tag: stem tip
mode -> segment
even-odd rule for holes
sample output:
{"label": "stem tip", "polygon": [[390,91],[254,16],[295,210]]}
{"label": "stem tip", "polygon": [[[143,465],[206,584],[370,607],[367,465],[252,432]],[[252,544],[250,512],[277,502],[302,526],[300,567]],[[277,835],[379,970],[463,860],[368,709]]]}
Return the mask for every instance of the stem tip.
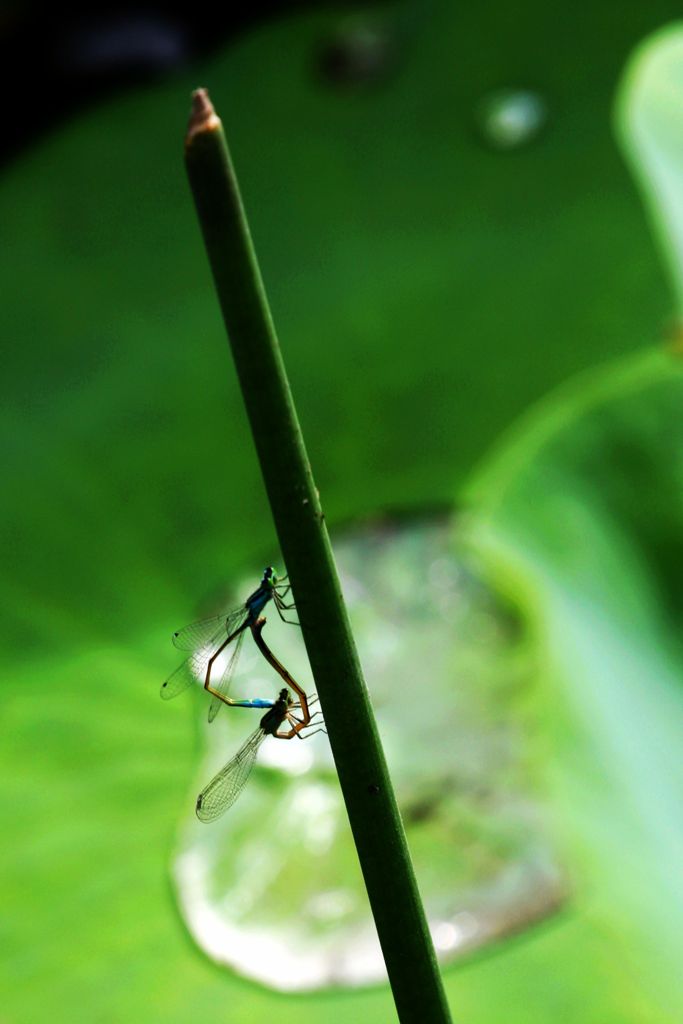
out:
{"label": "stem tip", "polygon": [[213,131],[220,127],[221,122],[216,114],[208,94],[208,90],[204,88],[199,88],[192,93],[192,106],[186,138],[186,144],[190,144],[194,137],[203,131]]}

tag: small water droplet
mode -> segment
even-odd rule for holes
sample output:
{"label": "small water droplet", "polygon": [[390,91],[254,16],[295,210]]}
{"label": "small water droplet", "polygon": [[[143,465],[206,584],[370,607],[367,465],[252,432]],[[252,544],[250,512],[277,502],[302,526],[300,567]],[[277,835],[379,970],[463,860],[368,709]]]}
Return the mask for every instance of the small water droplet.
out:
{"label": "small water droplet", "polygon": [[520,89],[501,89],[486,95],[479,103],[476,116],[480,132],[487,143],[497,150],[511,150],[519,148],[535,140],[546,125],[548,118],[547,103],[539,93],[533,91]]}
{"label": "small water droplet", "polygon": [[319,54],[318,63],[320,74],[327,83],[342,88],[372,85],[383,80],[394,62],[394,40],[381,23],[363,18],[352,18],[342,22],[324,44]]}

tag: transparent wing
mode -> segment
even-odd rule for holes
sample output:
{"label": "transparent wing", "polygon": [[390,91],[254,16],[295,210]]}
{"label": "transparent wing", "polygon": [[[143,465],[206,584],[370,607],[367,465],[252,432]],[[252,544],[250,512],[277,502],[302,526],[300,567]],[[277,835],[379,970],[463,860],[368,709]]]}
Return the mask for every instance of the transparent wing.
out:
{"label": "transparent wing", "polygon": [[227,637],[225,619],[220,616],[220,625],[212,634],[208,634],[204,643],[195,650],[189,656],[161,685],[160,694],[162,698],[167,700],[175,697],[197,681],[203,684],[209,660],[225,641]]}
{"label": "transparent wing", "polygon": [[262,728],[258,728],[247,740],[235,755],[208,784],[198,796],[196,804],[196,814],[201,821],[207,823],[214,821],[234,803],[247,781],[255,761],[258,750],[266,735]]}
{"label": "transparent wing", "polygon": [[212,653],[220,644],[223,635],[222,631],[213,638],[213,642],[207,644],[205,648],[199,650],[190,655],[161,685],[160,696],[167,700],[175,697],[193,684],[204,681],[207,665]]}
{"label": "transparent wing", "polygon": [[248,611],[243,607],[227,615],[221,615],[193,623],[174,634],[173,641],[176,647],[193,652],[162,684],[160,694],[163,699],[172,699],[198,681],[203,683],[209,660],[225,640],[248,615]]}
{"label": "transparent wing", "polygon": [[248,611],[243,605],[231,612],[194,622],[177,631],[172,637],[174,646],[182,650],[195,651],[211,643],[221,636],[228,636],[247,615]]}
{"label": "transparent wing", "polygon": [[[240,654],[241,648],[246,631],[244,629],[238,636],[232,647],[232,652],[228,662],[224,670],[217,683],[215,683],[212,677],[211,684],[212,688],[220,692],[223,696],[227,696],[229,691],[230,685]],[[208,721],[212,723],[223,703],[218,697],[212,696],[208,714]]]}

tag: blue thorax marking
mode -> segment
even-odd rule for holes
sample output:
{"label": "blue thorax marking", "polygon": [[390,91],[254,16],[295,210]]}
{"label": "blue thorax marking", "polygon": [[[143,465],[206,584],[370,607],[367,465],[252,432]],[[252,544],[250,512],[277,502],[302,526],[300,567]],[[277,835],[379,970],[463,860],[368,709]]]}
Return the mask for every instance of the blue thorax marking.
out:
{"label": "blue thorax marking", "polygon": [[249,612],[250,621],[255,622],[268,601],[272,599],[273,593],[272,585],[268,584],[263,584],[246,600],[245,605]]}
{"label": "blue thorax marking", "polygon": [[247,599],[245,605],[249,613],[249,621],[255,623],[261,612],[270,599],[272,599],[276,580],[276,576],[272,567],[267,567],[264,572],[260,585]]}

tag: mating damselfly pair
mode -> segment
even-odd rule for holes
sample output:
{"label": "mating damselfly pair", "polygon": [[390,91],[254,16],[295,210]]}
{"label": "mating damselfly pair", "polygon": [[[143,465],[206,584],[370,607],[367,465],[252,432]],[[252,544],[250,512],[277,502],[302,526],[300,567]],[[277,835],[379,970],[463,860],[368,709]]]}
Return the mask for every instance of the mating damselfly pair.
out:
{"label": "mating damselfly pair", "polygon": [[[247,781],[262,742],[269,735],[279,739],[303,738],[303,733],[313,722],[315,716],[310,713],[310,701],[304,691],[275,656],[265,642],[261,633],[267,620],[260,614],[271,600],[283,621],[297,624],[283,613],[294,608],[294,604],[285,600],[291,591],[286,577],[278,577],[272,567],[266,567],[258,587],[242,605],[232,611],[190,624],[174,634],[173,643],[177,648],[190,652],[184,662],[162,684],[161,697],[170,700],[201,679],[205,688],[212,696],[208,716],[211,723],[223,704],[234,707],[267,709],[256,729],[234,756],[212,779],[199,795],[196,805],[197,817],[205,823],[216,819],[234,803]],[[259,698],[248,700],[232,699],[229,692],[247,629],[249,629],[260,652],[286,684],[275,700]],[[221,657],[232,643],[232,649],[224,669],[216,668]],[[296,700],[289,694],[291,689],[296,695]],[[319,725],[312,732],[324,730]]]}

